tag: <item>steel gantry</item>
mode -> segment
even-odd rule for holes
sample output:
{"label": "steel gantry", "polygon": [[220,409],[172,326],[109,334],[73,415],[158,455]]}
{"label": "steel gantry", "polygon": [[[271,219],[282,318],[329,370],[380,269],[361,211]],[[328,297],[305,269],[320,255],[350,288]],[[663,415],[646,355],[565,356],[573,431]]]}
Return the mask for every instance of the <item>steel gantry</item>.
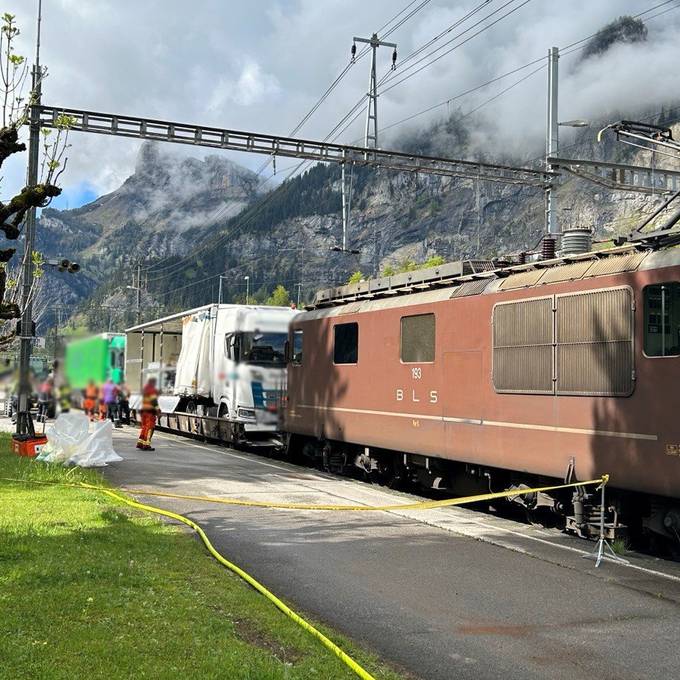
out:
{"label": "steel gantry", "polygon": [[57,127],[60,116],[68,116],[72,120],[69,130],[159,141],[293,158],[304,160],[366,166],[402,171],[542,187],[556,175],[547,171],[496,164],[426,156],[379,149],[374,149],[340,144],[176,122],[42,105],[40,109],[40,126],[50,128]]}
{"label": "steel gantry", "polygon": [[614,190],[626,191],[649,194],[671,193],[680,189],[680,171],[667,169],[591,160],[549,157],[548,161],[551,167],[568,173],[607,188]]}

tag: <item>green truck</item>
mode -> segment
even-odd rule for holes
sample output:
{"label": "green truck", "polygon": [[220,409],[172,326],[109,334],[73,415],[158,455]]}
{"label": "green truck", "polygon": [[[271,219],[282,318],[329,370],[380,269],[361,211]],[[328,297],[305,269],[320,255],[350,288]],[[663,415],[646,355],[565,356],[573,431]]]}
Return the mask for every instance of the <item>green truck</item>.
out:
{"label": "green truck", "polygon": [[117,384],[124,382],[125,354],[126,338],[125,334],[104,333],[97,335],[72,341],[67,345],[65,353],[65,374],[72,389],[83,390],[91,380],[98,386],[102,385],[109,377]]}

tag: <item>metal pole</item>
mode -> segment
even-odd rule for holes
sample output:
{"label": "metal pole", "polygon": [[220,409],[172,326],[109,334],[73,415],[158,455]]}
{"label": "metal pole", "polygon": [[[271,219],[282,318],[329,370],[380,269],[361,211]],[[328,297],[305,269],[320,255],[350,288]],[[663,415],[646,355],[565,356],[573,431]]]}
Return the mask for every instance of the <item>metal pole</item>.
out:
{"label": "metal pole", "polygon": [[[25,435],[36,436],[30,413],[30,398],[32,391],[30,380],[30,362],[33,339],[32,309],[31,292],[34,280],[34,268],[32,255],[34,247],[36,224],[36,207],[31,207],[27,212],[24,229],[23,277],[20,331],[20,349],[18,403],[16,433]],[[41,85],[39,54],[40,44],[41,0],[38,0],[36,52],[35,61],[32,72],[32,89],[33,101],[30,110],[30,123],[27,177],[27,186],[35,186],[38,182],[38,162],[40,126]]]}
{"label": "metal pole", "polygon": [[[377,88],[376,62],[377,48],[381,46],[393,47],[394,51],[392,57],[392,67],[394,70],[397,56],[396,51],[397,47],[396,43],[385,42],[379,39],[377,34],[373,33],[371,38],[367,38],[353,37],[354,43],[362,43],[370,45],[371,51],[371,64],[369,80],[367,113],[365,131],[365,148],[378,149],[378,125],[377,102],[378,97]],[[365,158],[369,155],[365,153]]]}
{"label": "metal pole", "polygon": [[[371,63],[369,83],[367,114],[365,132],[365,148],[378,148],[377,96],[376,59],[377,48],[379,44],[377,34],[373,33],[370,41],[371,49]],[[371,123],[373,123],[373,132],[371,135]]]}
{"label": "metal pole", "polygon": [[138,326],[141,322],[141,264],[137,264],[137,273],[136,296],[136,323]]}
{"label": "metal pole", "polygon": [[245,277],[246,281],[246,305],[250,304],[249,303],[249,276],[247,276]]}
{"label": "metal pole", "polygon": [[[551,172],[554,168],[548,162],[547,158],[556,156],[558,152],[558,76],[558,67],[559,51],[557,47],[552,47],[548,53],[548,91],[547,114],[546,143],[546,162],[547,170]],[[560,233],[556,218],[555,198],[552,183],[548,183],[546,190],[546,215],[545,228],[546,234],[554,236]]]}
{"label": "metal pole", "polygon": [[300,308],[301,300],[301,293],[302,283],[298,281],[297,286],[297,301],[296,308],[298,309]]}
{"label": "metal pole", "polygon": [[343,253],[347,248],[347,238],[349,214],[348,205],[346,183],[345,162],[341,166],[341,178],[342,200],[342,247]]}
{"label": "metal pole", "polygon": [[222,275],[220,275],[219,280],[218,299],[218,304],[222,305],[222,279],[223,279]]}

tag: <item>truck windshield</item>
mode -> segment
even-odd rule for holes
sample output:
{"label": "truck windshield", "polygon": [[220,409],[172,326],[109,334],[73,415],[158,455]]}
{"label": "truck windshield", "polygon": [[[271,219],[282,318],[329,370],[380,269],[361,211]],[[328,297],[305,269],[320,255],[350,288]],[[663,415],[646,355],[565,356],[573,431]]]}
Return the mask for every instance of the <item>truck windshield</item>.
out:
{"label": "truck windshield", "polygon": [[254,364],[279,365],[283,366],[285,361],[284,350],[285,344],[287,337],[287,333],[266,333],[253,332],[242,334],[241,358],[243,362]]}

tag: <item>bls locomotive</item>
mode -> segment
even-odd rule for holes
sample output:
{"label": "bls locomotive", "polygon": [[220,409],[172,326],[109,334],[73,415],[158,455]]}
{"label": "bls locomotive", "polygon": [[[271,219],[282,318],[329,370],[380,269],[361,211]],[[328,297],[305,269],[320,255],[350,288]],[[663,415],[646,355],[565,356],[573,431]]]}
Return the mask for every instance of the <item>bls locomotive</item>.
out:
{"label": "bls locomotive", "polygon": [[408,479],[451,492],[493,491],[557,480],[576,481],[610,474],[607,508],[598,507],[599,498],[579,489],[575,495],[526,494],[518,498],[530,511],[544,506],[566,518],[568,528],[587,535],[602,511],[612,532],[625,525],[674,540],[680,535],[680,417],[675,399],[680,383],[680,248],[647,248],[630,244],[608,250],[509,266],[467,262],[321,291],[309,309],[291,319],[284,425],[289,449],[301,449],[334,470],[356,469],[387,483]]}

